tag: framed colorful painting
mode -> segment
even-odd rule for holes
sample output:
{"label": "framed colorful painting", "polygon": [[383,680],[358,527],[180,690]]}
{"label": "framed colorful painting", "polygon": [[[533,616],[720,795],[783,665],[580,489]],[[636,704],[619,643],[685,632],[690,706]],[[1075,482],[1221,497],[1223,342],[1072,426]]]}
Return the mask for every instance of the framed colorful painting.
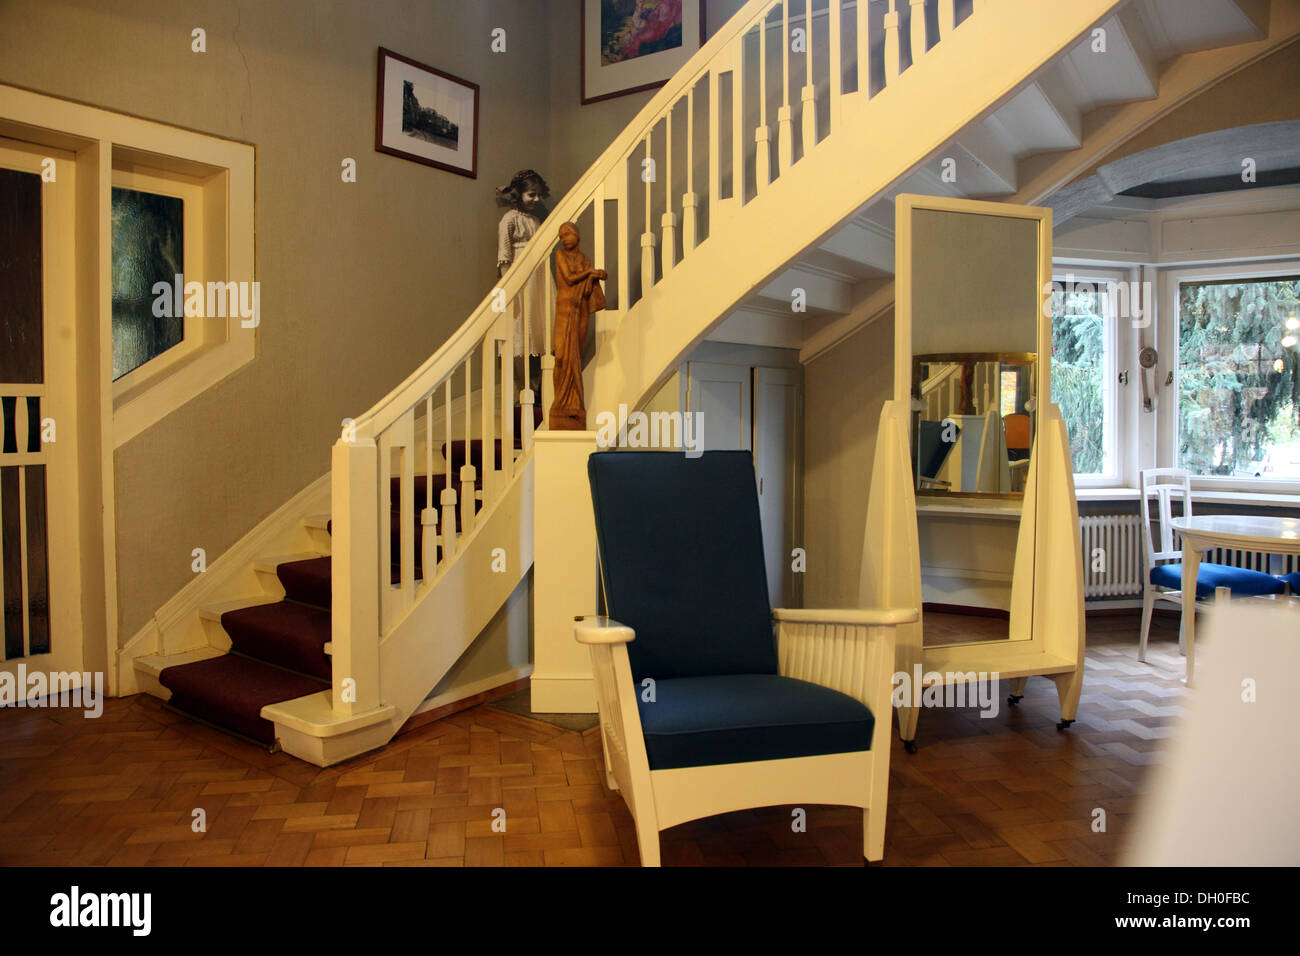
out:
{"label": "framed colorful painting", "polygon": [[479,86],[400,55],[381,47],[378,52],[378,70],[375,149],[379,151],[473,178],[477,178],[477,159]]}
{"label": "framed colorful painting", "polygon": [[583,0],[581,12],[581,101],[584,105],[617,96],[650,89],[662,85],[696,53],[704,41],[704,0]]}

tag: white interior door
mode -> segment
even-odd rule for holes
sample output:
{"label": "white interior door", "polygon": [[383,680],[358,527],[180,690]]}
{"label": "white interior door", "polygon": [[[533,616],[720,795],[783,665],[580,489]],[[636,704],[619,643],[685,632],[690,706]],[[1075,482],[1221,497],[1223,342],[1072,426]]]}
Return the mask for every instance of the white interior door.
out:
{"label": "white interior door", "polygon": [[782,368],[754,368],[754,387],[753,445],[770,601],[775,606],[800,606],[799,576],[791,569],[791,552],[797,545],[800,518],[799,499],[801,395],[800,379],[797,370]]}
{"label": "white interior door", "polygon": [[[0,673],[36,672],[75,675],[64,686],[78,685],[83,667],[78,508],[76,485],[77,413],[75,398],[75,166],[72,154],[0,138],[0,596]],[[30,685],[16,687],[18,694],[41,693]]]}
{"label": "white interior door", "polygon": [[750,450],[752,439],[751,368],[743,366],[696,362],[687,362],[688,384],[686,399],[687,411],[700,414],[697,422],[701,437],[699,446],[702,451],[727,450]]}

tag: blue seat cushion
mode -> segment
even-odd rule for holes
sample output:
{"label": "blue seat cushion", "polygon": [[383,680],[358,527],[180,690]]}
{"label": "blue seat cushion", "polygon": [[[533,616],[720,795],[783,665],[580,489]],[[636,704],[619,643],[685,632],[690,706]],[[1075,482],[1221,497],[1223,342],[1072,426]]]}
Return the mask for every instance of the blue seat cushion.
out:
{"label": "blue seat cushion", "polygon": [[[1252,596],[1276,594],[1283,592],[1282,582],[1268,574],[1252,570],[1209,563],[1201,563],[1198,570],[1197,587],[1197,598],[1212,597],[1217,587],[1227,587],[1233,594]],[[1182,563],[1156,565],[1150,572],[1150,582],[1160,587],[1181,590]]]}
{"label": "blue seat cushion", "polygon": [[590,454],[588,469],[607,614],[636,631],[635,640],[628,645],[629,662],[635,681],[726,674],[777,674],[777,655],[768,594],[755,472],[749,451],[713,451],[691,459],[680,453],[660,451],[613,451]]}
{"label": "blue seat cushion", "polygon": [[791,758],[869,750],[875,717],[863,703],[845,694],[810,682],[769,674],[745,674],[656,680],[654,701],[645,701],[645,692],[638,686],[638,704],[650,769],[656,770]]}

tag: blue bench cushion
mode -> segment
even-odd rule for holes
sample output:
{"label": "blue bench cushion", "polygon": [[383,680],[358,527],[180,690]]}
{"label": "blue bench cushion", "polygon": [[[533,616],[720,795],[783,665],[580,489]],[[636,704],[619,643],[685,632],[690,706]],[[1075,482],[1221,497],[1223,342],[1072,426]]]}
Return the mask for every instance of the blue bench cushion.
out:
{"label": "blue bench cushion", "polygon": [[[1252,596],[1283,593],[1283,586],[1281,581],[1263,572],[1209,563],[1201,563],[1198,570],[1197,598],[1212,597],[1217,587],[1227,587],[1233,594]],[[1182,566],[1180,562],[1155,566],[1150,570],[1150,582],[1155,585],[1176,590],[1182,590]]]}
{"label": "blue bench cushion", "polygon": [[654,702],[644,700],[645,693],[638,686],[638,706],[651,770],[779,759],[869,750],[875,717],[865,705],[846,694],[808,682],[770,674],[747,674],[656,680]]}
{"label": "blue bench cushion", "polygon": [[777,657],[767,586],[755,474],[750,452],[709,451],[696,458],[665,451],[616,451],[591,454],[588,467],[607,614],[636,631],[627,651],[635,680],[731,674],[777,674]]}

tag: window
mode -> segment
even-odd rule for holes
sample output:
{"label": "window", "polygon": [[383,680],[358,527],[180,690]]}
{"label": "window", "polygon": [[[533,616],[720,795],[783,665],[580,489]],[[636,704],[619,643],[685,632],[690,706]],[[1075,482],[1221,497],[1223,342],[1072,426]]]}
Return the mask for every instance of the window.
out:
{"label": "window", "polygon": [[1125,281],[1106,274],[1068,275],[1055,277],[1051,303],[1052,313],[1051,400],[1058,405],[1069,434],[1075,475],[1100,479],[1117,477],[1116,455],[1115,322],[1118,298]]}
{"label": "window", "polygon": [[171,348],[181,344],[184,338],[184,316],[169,308],[156,309],[155,286],[159,281],[170,287],[185,271],[184,248],[184,201],[179,197],[114,186],[112,190],[111,237],[112,259],[112,325],[113,377],[115,381]]}
{"label": "window", "polygon": [[1176,298],[1178,346],[1177,435],[1176,464],[1196,476],[1243,481],[1300,481],[1300,375],[1296,372],[1300,337],[1300,275],[1244,275],[1177,282]]}

